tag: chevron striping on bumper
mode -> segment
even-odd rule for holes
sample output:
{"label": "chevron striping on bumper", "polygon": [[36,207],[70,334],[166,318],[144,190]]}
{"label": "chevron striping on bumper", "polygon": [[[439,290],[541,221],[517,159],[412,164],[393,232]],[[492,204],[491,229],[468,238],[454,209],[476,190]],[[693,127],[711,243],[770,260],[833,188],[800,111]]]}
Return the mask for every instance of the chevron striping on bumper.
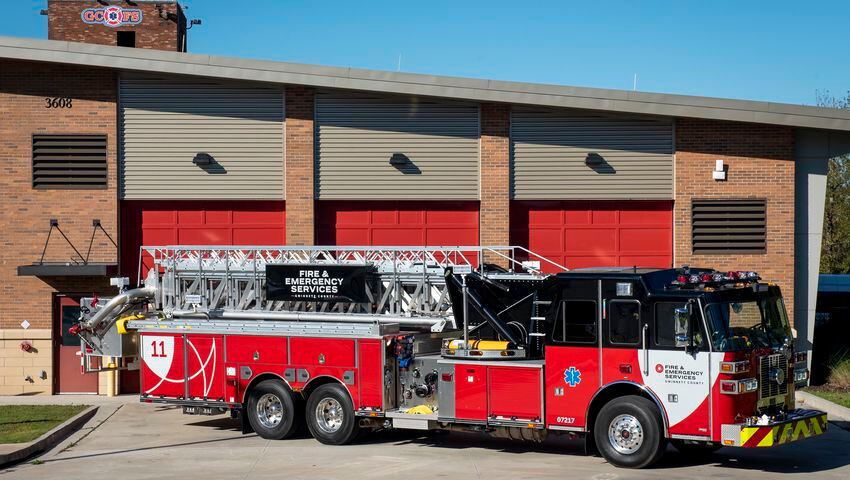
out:
{"label": "chevron striping on bumper", "polygon": [[745,447],[767,447],[789,443],[799,440],[823,434],[827,428],[827,421],[826,414],[815,417],[803,419],[775,426],[752,426],[742,428],[740,432],[740,446]]}

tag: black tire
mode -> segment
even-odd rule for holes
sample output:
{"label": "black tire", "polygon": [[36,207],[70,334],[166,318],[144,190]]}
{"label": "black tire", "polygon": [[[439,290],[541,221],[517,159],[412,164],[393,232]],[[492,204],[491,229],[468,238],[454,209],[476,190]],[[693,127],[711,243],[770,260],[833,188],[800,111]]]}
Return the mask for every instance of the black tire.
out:
{"label": "black tire", "polygon": [[627,396],[613,400],[603,407],[596,418],[593,434],[596,445],[601,455],[610,463],[618,467],[633,468],[645,468],[655,463],[663,456],[667,443],[663,435],[662,422],[656,405],[648,399],[637,396]]}
{"label": "black tire", "polygon": [[704,442],[688,442],[681,440],[671,440],[671,444],[681,453],[685,455],[695,457],[706,456],[711,454],[722,448],[722,445],[718,443]]}
{"label": "black tire", "polygon": [[252,390],[247,403],[247,410],[248,420],[253,430],[262,438],[278,440],[287,438],[296,433],[298,423],[295,419],[299,414],[290,390],[282,381],[272,379],[261,381]]}
{"label": "black tire", "polygon": [[349,443],[356,438],[360,430],[358,420],[355,416],[353,405],[346,388],[339,384],[333,383],[320,386],[308,396],[305,414],[308,428],[312,436],[323,444],[334,445],[341,445]]}

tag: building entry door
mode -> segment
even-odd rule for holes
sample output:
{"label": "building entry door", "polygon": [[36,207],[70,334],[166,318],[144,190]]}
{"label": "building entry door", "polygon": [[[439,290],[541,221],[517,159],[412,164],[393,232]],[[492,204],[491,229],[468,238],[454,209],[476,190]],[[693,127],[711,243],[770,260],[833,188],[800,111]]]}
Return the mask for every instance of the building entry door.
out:
{"label": "building entry door", "polygon": [[96,394],[98,390],[98,378],[97,373],[82,373],[80,351],[80,337],[69,333],[68,329],[78,321],[80,314],[79,297],[57,296],[54,300],[53,312],[54,322],[53,342],[55,355],[55,393],[89,393]]}

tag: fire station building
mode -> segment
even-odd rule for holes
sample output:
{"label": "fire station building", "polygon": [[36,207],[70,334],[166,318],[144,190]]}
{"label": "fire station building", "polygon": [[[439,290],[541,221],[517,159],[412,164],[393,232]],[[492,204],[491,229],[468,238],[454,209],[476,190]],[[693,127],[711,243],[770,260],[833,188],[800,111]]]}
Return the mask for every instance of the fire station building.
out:
{"label": "fire station building", "polygon": [[[457,78],[186,54],[188,21],[178,1],[47,1],[48,40],[0,37],[0,207],[3,211],[0,256],[0,394],[106,392],[103,378],[80,372],[79,339],[66,331],[79,315],[79,296],[115,294],[109,278],[121,275],[137,282],[140,245],[520,245],[570,268],[606,265],[656,267],[688,265],[753,271],[781,286],[801,343],[808,348],[812,333],[828,158],[850,151],[850,111],[760,102]],[[121,392],[137,391],[138,378],[126,371],[119,380]]]}

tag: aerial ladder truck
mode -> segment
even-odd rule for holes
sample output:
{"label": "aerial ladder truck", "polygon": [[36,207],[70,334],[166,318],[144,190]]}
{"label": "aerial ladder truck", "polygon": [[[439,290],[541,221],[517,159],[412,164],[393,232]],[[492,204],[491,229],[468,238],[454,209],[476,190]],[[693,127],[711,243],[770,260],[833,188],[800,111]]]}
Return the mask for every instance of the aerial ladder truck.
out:
{"label": "aerial ladder truck", "polygon": [[138,287],[127,290],[125,281],[115,281],[120,291],[112,298],[83,298],[81,320],[71,330],[82,338],[83,370],[140,369],[141,402],[181,406],[186,414],[229,414],[242,420],[243,430],[270,439],[286,439],[305,427],[319,442],[336,445],[352,442],[360,432],[385,429],[464,430],[536,443],[555,433],[579,437],[612,464],[640,469],[657,462],[670,442],[679,450],[709,452],[721,447],[771,447],[822,434],[828,426],[825,412],[795,408],[795,388],[807,384],[806,352],[796,351],[780,288],[750,271],[721,271],[683,266],[675,269],[619,267],[570,270],[520,247],[267,247],[159,246],[141,248]]}

